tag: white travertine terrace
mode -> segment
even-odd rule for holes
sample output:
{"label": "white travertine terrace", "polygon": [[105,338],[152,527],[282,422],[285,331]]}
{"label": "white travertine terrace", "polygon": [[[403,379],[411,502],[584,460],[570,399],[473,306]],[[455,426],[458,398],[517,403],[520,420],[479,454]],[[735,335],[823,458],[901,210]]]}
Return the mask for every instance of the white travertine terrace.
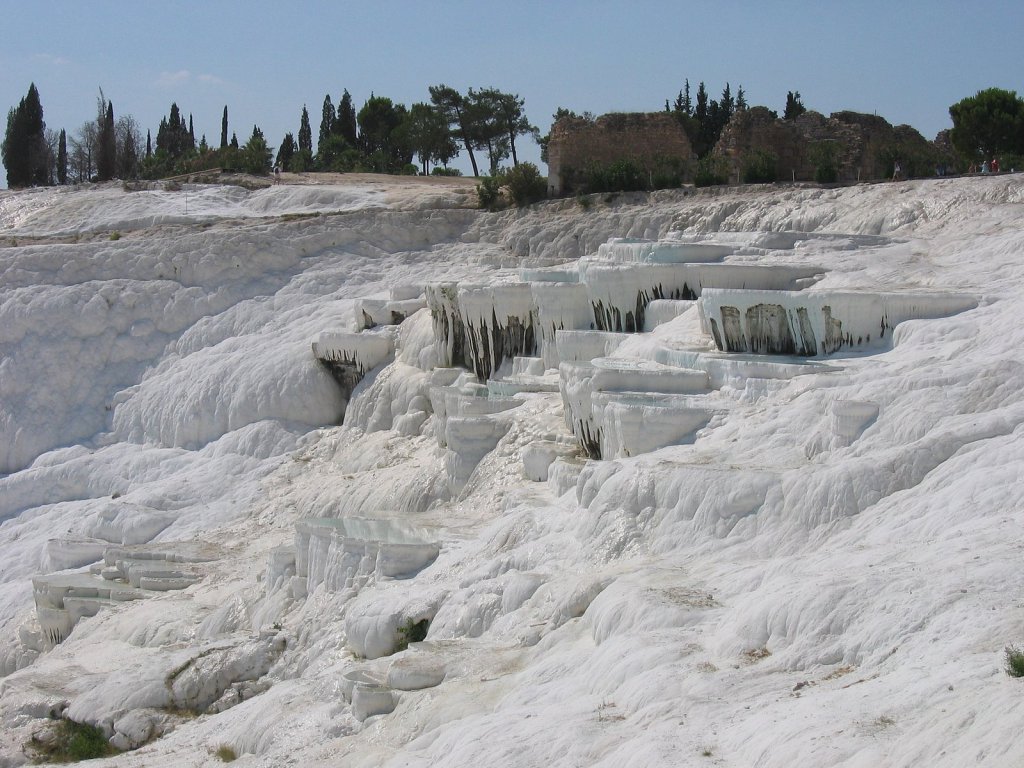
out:
{"label": "white travertine terrace", "polygon": [[342,389],[346,403],[350,399],[355,388],[368,372],[381,364],[393,355],[395,347],[394,334],[390,332],[370,333],[356,333],[337,331],[322,332],[312,343],[313,354],[331,373]]}
{"label": "white travertine terrace", "polygon": [[[347,517],[343,518],[311,518],[298,521],[295,526],[294,571],[297,578],[303,580],[304,592],[311,592],[321,586],[328,592],[340,592],[347,589],[359,589],[372,580],[407,577],[418,572],[435,560],[440,550],[438,543],[431,540],[426,532],[399,521],[379,519]],[[282,573],[287,570],[287,552],[278,555],[285,567],[277,566]]]}
{"label": "white travertine terrace", "polygon": [[914,319],[931,319],[948,316],[974,308],[978,303],[973,297],[947,293],[887,293],[823,291],[798,292],[715,288],[706,290],[701,296],[700,307],[705,328],[719,349],[727,352],[813,356],[828,355],[845,348],[853,348],[883,341],[899,323]]}
{"label": "white travertine terrace", "polygon": [[644,328],[646,307],[651,301],[659,299],[690,300],[700,297],[705,290],[712,288],[733,288],[775,290],[791,290],[805,287],[822,273],[820,267],[779,264],[767,266],[740,264],[625,264],[618,262],[592,262],[581,275],[581,279],[587,286],[598,330],[637,332]]}
{"label": "white travertine terrace", "polygon": [[417,311],[426,307],[427,303],[422,286],[400,286],[391,289],[389,299],[362,299],[355,305],[355,324],[357,329],[361,330],[383,325],[398,325]]}
{"label": "white travertine terrace", "polygon": [[[678,421],[670,418],[671,426],[649,430],[643,422],[644,408],[661,410],[648,410],[646,414],[665,416],[667,412],[659,403],[658,396],[690,394],[708,391],[710,379],[705,371],[663,365],[653,361],[639,361],[635,359],[598,358],[589,363],[561,363],[559,370],[565,420],[584,450],[593,458],[609,458],[613,455],[629,455],[641,445],[648,445],[659,436],[668,441],[657,447],[674,442],[703,425],[710,416],[705,409],[680,409]],[[607,407],[611,401],[601,393],[629,393],[627,410],[641,408],[633,419],[622,412]],[[644,443],[640,437],[631,435],[635,432],[648,432],[648,442]],[[605,424],[605,417],[618,420]]]}
{"label": "white travertine terrace", "polygon": [[45,640],[51,646],[63,642],[81,618],[95,616],[101,609],[127,601],[145,598],[153,593],[184,589],[202,580],[201,564],[215,558],[215,548],[200,543],[181,542],[162,545],[113,546],[108,544],[94,559],[103,558],[86,572],[40,576],[32,579],[37,617]]}
{"label": "white travertine terrace", "polygon": [[626,263],[692,263],[715,262],[735,252],[736,247],[732,245],[700,242],[684,242],[671,240],[657,241],[629,238],[613,238],[598,247],[596,258],[600,260],[615,261]]}
{"label": "white travertine terrace", "polygon": [[566,330],[586,330],[595,328],[594,316],[587,287],[581,283],[559,282],[532,283],[533,305],[539,330],[540,354],[547,368],[556,368],[560,360],[557,349],[556,339],[558,332]]}

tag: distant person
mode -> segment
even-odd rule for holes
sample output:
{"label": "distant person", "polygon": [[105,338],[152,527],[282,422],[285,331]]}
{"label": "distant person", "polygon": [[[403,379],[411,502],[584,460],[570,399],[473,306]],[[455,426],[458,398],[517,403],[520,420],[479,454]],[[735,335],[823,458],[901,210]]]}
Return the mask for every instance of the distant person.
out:
{"label": "distant person", "polygon": [[976,162],[972,162],[969,167],[967,172],[968,174],[972,174],[977,173],[978,169]]}
{"label": "distant person", "polygon": [[275,184],[280,183],[280,170],[279,166],[275,165],[273,169],[275,180]]}
{"label": "distant person", "polygon": [[899,160],[896,160],[894,164],[894,173],[893,171],[892,181],[896,181],[902,179],[901,166]]}
{"label": "distant person", "polygon": [[1000,171],[999,162],[997,157],[993,157],[991,163],[991,172],[994,174],[998,174]]}
{"label": "distant person", "polygon": [[988,160],[986,159],[982,161],[981,170],[981,174],[985,175],[989,174],[990,170]]}

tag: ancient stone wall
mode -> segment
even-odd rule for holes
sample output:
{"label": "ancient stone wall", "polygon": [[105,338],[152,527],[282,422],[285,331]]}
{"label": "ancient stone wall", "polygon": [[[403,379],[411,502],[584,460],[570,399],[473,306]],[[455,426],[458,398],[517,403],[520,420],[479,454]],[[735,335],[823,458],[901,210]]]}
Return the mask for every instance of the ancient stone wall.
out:
{"label": "ancient stone wall", "polygon": [[549,192],[555,195],[566,194],[573,191],[573,177],[593,166],[604,166],[623,159],[634,160],[650,170],[667,160],[687,164],[695,159],[691,145],[679,122],[669,112],[651,113],[613,113],[591,120],[584,118],[562,118],[552,126],[548,148]]}
{"label": "ancient stone wall", "polygon": [[813,181],[821,152],[832,152],[840,182],[885,178],[892,174],[894,159],[903,158],[904,172],[909,161],[913,161],[917,175],[926,173],[932,157],[937,156],[937,148],[910,126],[893,126],[879,116],[846,111],[833,113],[829,118],[811,110],[790,121],[778,118],[764,107],[754,107],[737,113],[723,131],[712,153],[728,162],[730,181],[741,181],[745,160],[754,152],[763,151],[775,156],[779,181]]}

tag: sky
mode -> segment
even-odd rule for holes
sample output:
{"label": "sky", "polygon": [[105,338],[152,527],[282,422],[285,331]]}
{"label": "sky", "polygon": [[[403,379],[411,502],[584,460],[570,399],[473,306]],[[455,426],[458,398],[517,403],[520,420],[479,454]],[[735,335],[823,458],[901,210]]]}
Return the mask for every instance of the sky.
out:
{"label": "sky", "polygon": [[[798,91],[806,107],[827,114],[844,109],[879,114],[893,124],[910,124],[930,139],[950,125],[948,106],[989,86],[1024,92],[1024,47],[1017,38],[1024,27],[1024,3],[992,1],[817,2],[733,2],[533,0],[499,3],[487,0],[348,2],[280,1],[139,2],[59,0],[40,3],[0,0],[7,32],[0,50],[0,109],[15,107],[33,81],[39,90],[47,128],[72,134],[94,116],[100,88],[114,106],[115,117],[130,113],[152,136],[173,102],[193,117],[196,135],[219,144],[222,109],[228,106],[229,128],[243,144],[257,123],[275,150],[287,131],[297,135],[302,106],[308,106],[315,141],[325,94],[336,104],[346,88],[358,109],[372,93],[408,105],[429,99],[428,86],[443,83],[461,90],[492,86],[524,97],[527,117],[545,133],[558,106],[580,112],[657,111],[689,81],[693,92],[701,80],[716,99],[728,82],[734,95],[741,85],[749,103],[783,111],[788,91]],[[539,147],[524,136],[519,158],[539,163]],[[464,155],[454,165],[469,170]]]}

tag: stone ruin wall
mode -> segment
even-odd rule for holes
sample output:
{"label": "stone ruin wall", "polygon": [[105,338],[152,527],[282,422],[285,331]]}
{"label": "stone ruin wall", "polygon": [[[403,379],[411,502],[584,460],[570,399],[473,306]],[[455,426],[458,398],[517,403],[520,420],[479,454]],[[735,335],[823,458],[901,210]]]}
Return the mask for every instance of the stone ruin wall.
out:
{"label": "stone ruin wall", "polygon": [[753,107],[735,115],[723,132],[712,153],[729,161],[730,181],[741,182],[743,161],[748,154],[758,150],[770,152],[776,156],[779,181],[814,181],[815,166],[811,158],[811,146],[820,141],[835,141],[838,147],[837,163],[840,182],[885,178],[893,172],[888,162],[880,159],[883,150],[899,145],[923,152],[937,148],[912,127],[903,125],[894,127],[881,117],[848,111],[834,113],[827,118],[820,113],[809,111],[790,121],[775,117],[766,107]]}
{"label": "stone ruin wall", "polygon": [[644,164],[667,158],[673,158],[688,163],[695,159],[691,145],[679,122],[668,112],[650,113],[613,113],[591,120],[584,118],[562,118],[552,126],[548,148],[549,191],[553,196],[573,192],[571,175],[593,165],[607,165],[619,160],[630,159]]}

